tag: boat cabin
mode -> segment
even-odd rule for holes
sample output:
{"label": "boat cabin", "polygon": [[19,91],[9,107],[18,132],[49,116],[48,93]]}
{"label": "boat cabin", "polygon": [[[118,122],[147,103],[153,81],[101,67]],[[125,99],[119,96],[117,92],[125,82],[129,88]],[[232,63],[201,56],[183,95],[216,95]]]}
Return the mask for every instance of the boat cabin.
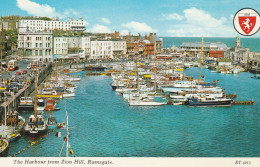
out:
{"label": "boat cabin", "polygon": [[55,101],[51,99],[47,99],[46,102],[45,110],[50,111],[54,111],[55,105]]}
{"label": "boat cabin", "polygon": [[33,101],[31,97],[21,97],[20,100],[20,104],[29,104],[33,103]]}

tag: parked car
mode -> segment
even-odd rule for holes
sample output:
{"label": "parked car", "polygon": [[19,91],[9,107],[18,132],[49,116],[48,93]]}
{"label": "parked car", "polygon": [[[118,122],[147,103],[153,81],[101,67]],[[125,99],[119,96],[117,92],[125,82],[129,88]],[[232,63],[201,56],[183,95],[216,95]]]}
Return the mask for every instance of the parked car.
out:
{"label": "parked car", "polygon": [[27,70],[23,70],[22,73],[23,74],[27,74]]}
{"label": "parked car", "polygon": [[21,75],[21,73],[22,72],[18,71],[17,70],[16,75]]}

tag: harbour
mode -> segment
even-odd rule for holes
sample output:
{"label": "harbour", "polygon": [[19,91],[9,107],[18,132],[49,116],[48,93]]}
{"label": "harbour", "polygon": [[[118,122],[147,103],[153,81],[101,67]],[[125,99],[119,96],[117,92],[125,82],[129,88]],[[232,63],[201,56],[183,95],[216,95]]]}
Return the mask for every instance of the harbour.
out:
{"label": "harbour", "polygon": [[[160,33],[146,24],[133,21],[122,25],[126,30],[109,30],[106,26],[95,25],[99,31],[85,28],[89,24],[85,17],[77,18],[34,16],[1,16],[0,39],[0,79],[0,157],[145,157],[260,157],[259,147],[260,91],[259,87],[260,53],[260,38],[255,37],[249,38],[234,34],[223,35],[232,37],[220,37],[222,32],[214,37],[207,28],[195,35],[193,31],[187,31],[189,35],[195,37],[181,37],[186,30],[177,31],[168,29]],[[113,164],[112,161],[73,160],[61,159],[57,161],[32,160],[28,158],[21,163],[29,165],[55,165],[59,164],[70,165],[76,164],[107,165]],[[191,8],[183,11],[183,16],[176,13],[169,14],[166,20],[190,21],[189,16],[186,12],[192,11],[201,16],[195,19],[202,24],[204,14],[211,24],[217,20],[222,24],[226,24],[227,20],[224,16],[219,20],[211,16],[206,12],[196,8]],[[251,20],[245,16],[244,23],[240,23],[240,29],[245,25],[243,32],[252,35],[258,31],[257,23],[248,24]],[[110,25],[110,21],[103,17],[100,22]],[[29,0],[27,2],[42,8],[37,3]],[[66,15],[75,12],[69,10]],[[130,31],[137,27],[138,31]],[[171,37],[175,32],[177,37]],[[238,16],[234,16],[235,22]],[[166,17],[166,13],[161,16]]]}
{"label": "harbour", "polygon": [[[255,90],[258,80],[248,80],[252,74],[244,72],[236,75],[225,75],[218,73],[212,73],[207,69],[202,69],[202,73],[207,77],[207,82],[217,78],[221,81],[217,83],[231,93],[236,92],[239,100],[254,98],[256,105],[224,107],[210,107],[202,108],[183,106],[176,106],[168,105],[155,107],[151,106],[129,106],[127,102],[110,87],[111,77],[103,75],[95,76],[90,76],[82,75],[81,80],[77,85],[76,96],[71,98],[60,100],[59,104],[60,110],[46,113],[55,116],[59,123],[65,120],[65,110],[68,110],[70,125],[75,128],[70,129],[70,144],[76,156],[85,156],[89,157],[104,156],[111,156],[115,157],[122,156],[155,157],[159,156],[166,157],[178,157],[187,156],[191,157],[204,156],[246,156],[259,156],[257,149],[258,144],[256,140],[259,137],[257,132],[259,127],[257,123],[259,106],[259,90]],[[51,133],[40,141],[35,143],[28,149],[17,155],[28,157],[57,156],[63,142],[63,138],[59,138],[54,135],[58,128],[55,132]],[[10,145],[8,156],[12,156],[22,149],[27,147],[30,143],[35,141],[22,136],[18,141]],[[193,68],[194,77],[198,77],[198,68]],[[245,90],[241,82],[252,89]],[[185,73],[190,74],[190,69],[186,69]],[[29,113],[23,113],[23,116],[28,117]],[[187,142],[193,143],[189,146]],[[246,137],[247,140],[240,140]],[[80,140],[84,137],[85,140]],[[241,127],[248,127],[247,129]]]}

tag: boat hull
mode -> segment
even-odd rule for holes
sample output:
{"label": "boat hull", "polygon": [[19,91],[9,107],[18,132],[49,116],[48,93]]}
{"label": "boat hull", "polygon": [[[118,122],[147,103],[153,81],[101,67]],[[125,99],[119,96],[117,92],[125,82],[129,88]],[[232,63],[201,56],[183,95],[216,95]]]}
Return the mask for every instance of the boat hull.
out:
{"label": "boat hull", "polygon": [[43,136],[47,134],[47,129],[48,131],[47,127],[45,130],[39,130],[35,131],[31,130],[24,130],[24,134],[29,137],[36,138]]}
{"label": "boat hull", "polygon": [[158,106],[165,105],[165,103],[161,102],[129,102],[129,105],[132,106]]}
{"label": "boat hull", "polygon": [[234,100],[217,101],[206,101],[200,102],[195,100],[189,99],[188,101],[188,105],[191,106],[207,106],[205,107],[213,106],[211,107],[218,106],[230,106],[232,105],[232,101]]}
{"label": "boat hull", "polygon": [[34,110],[34,105],[19,105],[18,108],[19,111],[25,111]]}

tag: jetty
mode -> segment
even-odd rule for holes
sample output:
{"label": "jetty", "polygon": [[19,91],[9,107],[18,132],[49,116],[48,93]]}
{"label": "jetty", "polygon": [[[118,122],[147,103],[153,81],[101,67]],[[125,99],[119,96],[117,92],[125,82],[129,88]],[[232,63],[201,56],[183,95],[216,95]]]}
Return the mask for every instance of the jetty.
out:
{"label": "jetty", "polygon": [[250,101],[234,101],[233,100],[232,105],[253,105],[256,103],[252,100]]}

